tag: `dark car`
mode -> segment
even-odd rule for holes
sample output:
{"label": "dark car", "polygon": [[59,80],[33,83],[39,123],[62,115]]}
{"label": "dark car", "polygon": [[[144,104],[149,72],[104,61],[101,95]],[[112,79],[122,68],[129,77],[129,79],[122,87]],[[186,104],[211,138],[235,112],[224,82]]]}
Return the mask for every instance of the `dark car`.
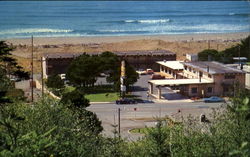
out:
{"label": "dark car", "polygon": [[203,102],[224,102],[226,101],[222,98],[215,96],[211,96],[213,97],[207,98],[202,99],[205,101]]}
{"label": "dark car", "polygon": [[116,104],[136,104],[137,103],[136,100],[132,99],[125,98],[123,99],[116,100]]}

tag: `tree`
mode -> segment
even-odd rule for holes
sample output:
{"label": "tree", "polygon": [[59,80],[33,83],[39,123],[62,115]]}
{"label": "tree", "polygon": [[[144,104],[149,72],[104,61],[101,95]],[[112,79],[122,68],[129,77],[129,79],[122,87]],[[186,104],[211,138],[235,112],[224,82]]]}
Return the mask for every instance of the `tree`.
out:
{"label": "tree", "polygon": [[[120,85],[120,61],[118,57],[118,56],[113,53],[109,52],[104,52],[98,56],[92,56],[85,54],[82,55],[77,58],[72,62],[67,71],[66,76],[66,77],[74,87],[84,87],[93,86],[96,81],[98,76],[100,76],[100,73],[105,73],[109,76],[106,77],[107,82],[112,83],[113,83],[117,90],[119,89]],[[127,62],[126,65],[126,79],[125,84],[129,90],[129,86],[133,84],[137,81],[138,77],[138,75],[132,66],[130,66]]]}
{"label": "tree", "polygon": [[139,77],[138,73],[135,71],[133,67],[126,62],[125,66],[126,68],[126,75],[125,84],[128,92],[129,91],[131,90],[130,87],[132,85],[137,82],[137,81]]}
{"label": "tree", "polygon": [[240,49],[240,54],[242,57],[246,57],[248,60],[249,62],[250,60],[250,52],[249,54],[250,48],[250,35],[245,39],[241,40]]}
{"label": "tree", "polygon": [[11,75],[15,76],[22,80],[23,79],[29,79],[29,73],[24,71],[22,67],[18,65],[16,59],[15,59],[12,57],[10,52],[14,50],[14,47],[10,46],[4,41],[0,41],[0,66],[5,70],[6,74],[10,79]]}
{"label": "tree", "polygon": [[204,50],[198,53],[198,59],[201,61],[219,61],[221,60],[221,56],[219,52],[217,50],[211,49],[207,49],[205,50]]}
{"label": "tree", "polygon": [[75,108],[77,109],[81,108],[85,108],[89,106],[90,104],[89,105],[89,100],[84,97],[84,92],[82,90],[78,89],[74,90],[73,91],[68,93],[64,93],[61,99],[61,102],[65,104],[70,105],[69,107],[71,108]]}
{"label": "tree", "polygon": [[[108,74],[107,79],[106,77],[107,82],[114,83],[116,89],[119,90],[120,88],[120,83],[121,63],[118,57],[118,56],[113,53],[109,52],[105,52],[100,55],[100,56],[104,66],[103,66],[105,70]],[[135,83],[139,77],[139,76],[131,65],[126,61],[125,60],[125,65],[126,73],[125,86],[127,87],[127,91],[131,90],[130,89],[129,87]]]}
{"label": "tree", "polygon": [[100,63],[99,57],[97,56],[92,56],[85,54],[83,54],[75,59],[70,65],[67,71],[66,75],[67,81],[68,79],[70,83],[76,87],[81,87],[94,86],[94,84],[96,81],[96,79],[100,74],[102,66]]}
{"label": "tree", "polygon": [[5,70],[0,67],[0,83],[1,81],[0,86],[0,104],[5,103],[11,102],[9,101],[11,100],[6,97],[6,93],[12,88],[13,88],[13,84],[12,86],[10,79],[9,81],[9,78],[6,77]]}
{"label": "tree", "polygon": [[102,149],[103,145],[103,137],[99,136],[100,128],[94,127],[97,125],[91,125],[97,123],[99,122],[91,120],[97,117],[89,111],[86,112],[81,120],[78,115],[65,105],[60,104],[58,101],[45,97],[42,101],[31,104],[14,103],[0,108],[0,156],[101,156],[103,153]]}
{"label": "tree", "polygon": [[163,157],[170,156],[170,153],[168,141],[169,135],[167,131],[165,126],[163,126],[163,123],[160,119],[157,123],[156,127],[153,129],[149,130],[149,132],[146,137],[146,141],[148,146],[148,150],[147,154],[150,156],[155,157],[155,156],[159,157]]}
{"label": "tree", "polygon": [[105,52],[104,52],[99,56],[102,64],[102,71],[105,73],[110,74],[116,72],[118,66],[119,68],[120,64],[120,61],[117,55],[111,52],[107,51]]}
{"label": "tree", "polygon": [[103,127],[100,125],[102,124],[100,120],[98,118],[96,114],[92,112],[85,109],[80,109],[79,111],[78,109],[79,121],[78,125],[82,125],[80,126],[86,130],[88,130],[90,134],[95,135],[97,135],[103,131]]}
{"label": "tree", "polygon": [[47,87],[50,88],[61,89],[65,87],[64,82],[59,75],[52,75],[50,76],[49,76],[46,82]]}
{"label": "tree", "polygon": [[249,54],[250,48],[250,36],[248,36],[248,37],[242,40],[241,41],[240,43],[236,45],[226,49],[221,52],[222,56],[223,56],[225,61],[223,62],[226,63],[233,63],[233,61],[232,57],[246,57],[250,62],[250,52]]}
{"label": "tree", "polygon": [[53,75],[49,76],[46,82],[47,87],[50,88],[51,88],[52,91],[55,95],[60,96],[61,96],[62,93],[65,87],[64,82],[61,78],[60,76],[55,74],[56,75]]}

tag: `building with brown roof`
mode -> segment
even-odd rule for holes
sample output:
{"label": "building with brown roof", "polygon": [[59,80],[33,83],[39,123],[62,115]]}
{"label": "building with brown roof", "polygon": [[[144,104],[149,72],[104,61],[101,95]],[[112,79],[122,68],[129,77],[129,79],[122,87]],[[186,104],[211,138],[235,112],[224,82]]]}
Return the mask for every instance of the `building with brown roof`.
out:
{"label": "building with brown roof", "polygon": [[[136,69],[145,69],[150,68],[154,70],[159,70],[159,65],[155,62],[163,60],[171,61],[176,60],[176,54],[172,52],[164,50],[153,50],[151,51],[138,51],[118,52],[114,52],[121,60],[125,60]],[[70,64],[74,59],[75,58],[83,54],[84,53],[73,54],[75,53],[67,53],[61,54],[63,53],[57,53],[59,54],[53,53],[55,54],[45,54],[43,57],[43,66],[44,76],[47,77],[48,75],[55,74],[61,74],[66,73],[67,69]],[[100,52],[96,53],[92,52],[94,53],[88,53],[86,54],[93,55],[98,55],[102,53]]]}

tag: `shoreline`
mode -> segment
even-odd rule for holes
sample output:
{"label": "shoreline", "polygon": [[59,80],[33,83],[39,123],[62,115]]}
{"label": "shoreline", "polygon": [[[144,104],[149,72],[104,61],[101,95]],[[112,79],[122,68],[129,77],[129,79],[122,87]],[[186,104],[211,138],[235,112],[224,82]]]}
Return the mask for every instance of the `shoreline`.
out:
{"label": "shoreline", "polygon": [[[93,44],[110,43],[114,43],[130,41],[137,40],[162,40],[168,42],[195,41],[205,41],[209,40],[216,41],[220,42],[219,41],[223,42],[229,40],[240,40],[247,37],[250,33],[250,32],[239,32],[235,33],[215,33],[193,34],[180,34],[158,35],[135,35],[113,36],[97,36],[75,37],[34,37],[34,45],[50,45],[77,44]],[[15,45],[30,45],[31,43],[31,39],[29,38],[12,38],[10,39],[0,39],[0,40],[4,40]]]}

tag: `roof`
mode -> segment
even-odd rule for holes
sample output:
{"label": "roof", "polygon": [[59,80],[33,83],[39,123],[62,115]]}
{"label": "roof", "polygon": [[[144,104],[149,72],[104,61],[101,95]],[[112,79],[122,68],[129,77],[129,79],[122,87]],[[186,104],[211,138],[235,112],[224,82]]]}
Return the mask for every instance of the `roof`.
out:
{"label": "roof", "polygon": [[203,79],[201,79],[201,83],[199,79],[167,79],[165,80],[153,80],[147,81],[156,85],[162,86],[167,85],[182,85],[197,84],[209,84],[214,82],[209,80]]}
{"label": "roof", "polygon": [[217,74],[234,73],[245,73],[241,70],[237,69],[230,67],[229,67],[224,64],[218,62],[212,61],[213,62],[209,61],[196,61],[194,62],[183,62],[184,65],[194,68],[200,71],[207,72],[210,74]]}
{"label": "roof", "polygon": [[[119,56],[136,56],[140,55],[138,56],[149,55],[176,55],[176,54],[170,51],[164,50],[146,50],[144,51],[129,51],[113,52],[113,53]],[[85,53],[45,53],[43,56],[47,58],[72,58],[77,57]],[[89,52],[85,54],[94,55],[98,55],[102,53],[103,52]]]}
{"label": "roof", "polygon": [[158,61],[157,63],[166,67],[168,67],[175,70],[180,70],[184,69],[184,68],[183,64],[179,61]]}

